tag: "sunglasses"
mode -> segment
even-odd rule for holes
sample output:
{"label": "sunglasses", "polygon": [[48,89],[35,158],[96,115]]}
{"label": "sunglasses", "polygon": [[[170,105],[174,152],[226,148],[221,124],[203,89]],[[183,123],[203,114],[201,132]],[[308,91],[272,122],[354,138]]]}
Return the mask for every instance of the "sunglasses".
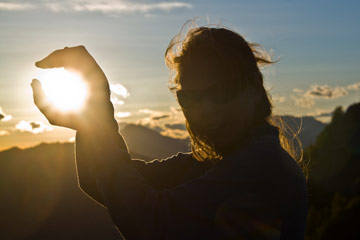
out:
{"label": "sunglasses", "polygon": [[202,101],[203,98],[205,98],[216,104],[225,104],[227,103],[235,97],[237,96],[238,92],[239,91],[234,91],[234,89],[229,89],[224,87],[223,85],[215,84],[215,85],[207,89],[203,90],[180,90],[176,91],[177,100],[182,108],[189,108],[197,104]]}

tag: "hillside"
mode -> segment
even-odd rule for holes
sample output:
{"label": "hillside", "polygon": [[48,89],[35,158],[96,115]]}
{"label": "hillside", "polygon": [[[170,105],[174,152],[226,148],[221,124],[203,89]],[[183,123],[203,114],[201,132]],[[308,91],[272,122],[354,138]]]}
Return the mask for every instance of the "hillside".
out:
{"label": "hillside", "polygon": [[0,204],[1,208],[0,239],[35,239],[121,239],[114,227],[105,209],[87,197],[78,187],[75,169],[73,144],[42,144],[36,147],[24,150],[14,148],[0,153]]}
{"label": "hillside", "polygon": [[309,204],[308,227],[307,239],[316,240],[341,239],[360,239],[359,223],[360,213],[360,103],[352,105],[345,111],[340,107],[335,110],[331,121],[320,134],[314,144],[309,147],[305,154],[306,161],[309,161],[309,181],[308,186]]}

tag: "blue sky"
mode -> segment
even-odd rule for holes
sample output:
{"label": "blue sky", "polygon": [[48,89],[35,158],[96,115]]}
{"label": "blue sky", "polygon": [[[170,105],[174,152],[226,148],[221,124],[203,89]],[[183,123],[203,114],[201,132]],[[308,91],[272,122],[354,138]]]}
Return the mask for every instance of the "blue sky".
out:
{"label": "blue sky", "polygon": [[[301,116],[308,115],[316,116],[329,113],[337,106],[346,107],[350,104],[360,100],[360,51],[358,45],[360,41],[360,4],[355,1],[295,1],[291,0],[261,1],[128,1],[117,0],[47,1],[42,0],[26,1],[0,1],[0,150],[16,145],[24,147],[43,141],[66,141],[75,135],[73,131],[50,126],[33,104],[29,83],[36,73],[34,62],[42,58],[52,51],[66,46],[85,45],[104,70],[115,89],[124,86],[129,96],[122,96],[123,92],[113,93],[123,104],[116,104],[117,120],[121,122],[134,122],[160,129],[164,135],[184,137],[184,130],[167,127],[182,122],[183,118],[177,108],[177,104],[167,87],[168,72],[164,63],[164,52],[171,38],[178,33],[185,20],[201,17],[199,24],[206,23],[207,18],[214,24],[221,23],[239,32],[248,40],[262,44],[279,62],[273,66],[264,70],[266,85],[273,97],[276,113]],[[162,116],[166,116],[158,120],[153,120]]]}

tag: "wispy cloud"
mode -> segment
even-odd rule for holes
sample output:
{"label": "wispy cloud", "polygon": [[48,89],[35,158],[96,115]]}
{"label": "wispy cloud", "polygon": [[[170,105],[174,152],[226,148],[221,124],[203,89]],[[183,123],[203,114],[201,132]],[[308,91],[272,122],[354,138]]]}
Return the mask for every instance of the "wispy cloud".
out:
{"label": "wispy cloud", "polygon": [[305,91],[303,89],[295,88],[293,88],[293,92],[298,93],[302,93]]}
{"label": "wispy cloud", "polygon": [[0,2],[0,11],[21,11],[28,10],[36,8],[36,6],[32,4],[29,4],[24,2],[20,3],[8,2]]}
{"label": "wispy cloud", "polygon": [[178,129],[165,129],[161,132],[160,133],[164,136],[166,136],[174,138],[184,139],[189,137],[189,135],[187,131]]}
{"label": "wispy cloud", "polygon": [[165,124],[165,126],[166,128],[176,130],[174,129],[181,130],[186,130],[186,127],[184,123],[167,123],[169,124]]}
{"label": "wispy cloud", "polygon": [[37,134],[46,131],[51,131],[54,129],[51,127],[46,125],[41,122],[37,122],[31,121],[32,122],[22,120],[17,124],[16,124],[15,128],[21,132],[30,132],[34,134]]}
{"label": "wispy cloud", "polygon": [[8,131],[4,130],[0,130],[0,136],[5,136],[10,134]]}
{"label": "wispy cloud", "polygon": [[152,119],[153,120],[158,120],[168,118],[171,116],[168,114],[162,114],[164,115],[157,116],[153,116]]}
{"label": "wispy cloud", "polygon": [[106,14],[109,13],[134,13],[138,12],[143,13],[147,13],[158,10],[168,12],[173,10],[177,8],[192,8],[192,4],[181,2],[166,2],[144,3],[138,3],[133,1],[115,0],[92,1],[88,0],[81,1],[59,1],[47,3],[46,2],[46,6],[51,10],[57,12],[63,11],[68,12],[101,12]]}
{"label": "wispy cloud", "polygon": [[273,95],[272,94],[271,99],[274,103],[280,103],[285,102],[286,98],[283,96]]}
{"label": "wispy cloud", "polygon": [[115,115],[116,118],[125,118],[131,116],[131,113],[129,112],[117,112]]}
{"label": "wispy cloud", "polygon": [[311,85],[309,89],[305,90],[294,88],[293,91],[296,94],[291,97],[295,102],[296,106],[298,106],[308,108],[312,107],[317,99],[322,99],[329,100],[338,98],[343,97],[349,94],[347,90],[345,89],[349,87],[338,86],[334,87],[332,87],[327,85],[323,85],[313,84],[315,85]]}
{"label": "wispy cloud", "polygon": [[305,115],[307,116],[314,117],[315,119],[324,123],[329,123],[331,120],[334,110],[323,109],[319,109],[318,108],[313,111],[314,112],[309,112]]}
{"label": "wispy cloud", "polygon": [[313,98],[306,96],[302,95],[300,96],[294,96],[290,97],[294,100],[296,106],[307,108],[311,108],[315,103],[315,100]]}
{"label": "wispy cloud", "polygon": [[176,138],[181,138],[183,139],[189,136],[186,130],[185,125],[185,119],[182,113],[182,111],[174,107],[170,107],[168,111],[161,111],[149,109],[139,109],[138,114],[146,115],[135,123],[148,127],[157,131],[162,135],[171,137]]}
{"label": "wispy cloud", "polygon": [[111,97],[111,102],[115,105],[123,105],[124,103],[124,101],[119,99],[118,97],[114,96]]}
{"label": "wispy cloud", "polygon": [[307,96],[315,98],[324,98],[333,99],[348,95],[348,94],[347,90],[343,87],[338,87],[340,86],[335,87],[331,87],[327,85],[319,85],[315,84],[317,85],[312,85],[308,91],[306,91],[304,95]]}
{"label": "wispy cloud", "polygon": [[11,120],[12,118],[12,116],[7,114],[3,112],[2,108],[0,106],[0,121],[5,121],[3,122]]}
{"label": "wispy cloud", "polygon": [[307,114],[307,116],[311,116],[316,118],[321,117],[331,117],[333,114],[334,110],[327,110],[319,109],[315,109],[315,112],[311,112]]}
{"label": "wispy cloud", "polygon": [[62,0],[64,1],[56,0],[49,1],[43,0],[39,0],[33,1],[31,5],[25,1],[9,2],[0,2],[0,10],[7,11],[15,11],[35,9],[44,9],[49,10],[53,12],[100,12],[106,14],[137,13],[148,14],[155,11],[169,12],[181,8],[189,9],[193,7],[193,5],[188,3],[182,2],[167,1],[155,2],[144,2],[124,0]]}
{"label": "wispy cloud", "polygon": [[110,89],[112,94],[115,94],[123,98],[126,98],[130,96],[130,93],[128,91],[122,84],[118,83],[116,84],[110,84]]}
{"label": "wispy cloud", "polygon": [[125,99],[129,97],[130,95],[129,91],[121,84],[119,83],[115,84],[110,84],[111,98],[112,99],[110,99],[114,106],[115,105],[122,105],[125,103],[124,100]]}
{"label": "wispy cloud", "polygon": [[359,90],[360,90],[360,82],[352,84],[351,84],[347,86],[347,89],[350,90],[356,90],[354,91]]}

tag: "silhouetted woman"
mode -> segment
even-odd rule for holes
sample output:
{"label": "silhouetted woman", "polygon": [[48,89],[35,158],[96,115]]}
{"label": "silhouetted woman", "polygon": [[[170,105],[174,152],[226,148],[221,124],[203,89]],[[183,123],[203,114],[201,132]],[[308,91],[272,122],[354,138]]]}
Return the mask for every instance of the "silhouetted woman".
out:
{"label": "silhouetted woman", "polygon": [[88,84],[91,92],[87,105],[81,113],[65,113],[57,110],[47,103],[39,81],[33,80],[34,102],[52,124],[76,129],[76,159],[80,188],[107,209],[115,225],[126,239],[303,239],[307,212],[305,178],[299,165],[280,144],[279,129],[271,124],[271,105],[263,84],[263,78],[259,65],[270,64],[271,60],[264,55],[258,45],[249,43],[239,34],[225,28],[201,27],[190,30],[183,40],[180,35],[173,38],[165,54],[166,63],[173,72],[170,87],[174,92],[186,118],[186,127],[191,137],[192,153],[180,153],[166,159],[147,162],[131,158],[124,140],[118,132],[118,125],[114,117],[114,110],[110,100],[109,86],[105,75],[92,57],[83,46],[57,50],[35,65],[41,68],[63,67],[82,73]]}

